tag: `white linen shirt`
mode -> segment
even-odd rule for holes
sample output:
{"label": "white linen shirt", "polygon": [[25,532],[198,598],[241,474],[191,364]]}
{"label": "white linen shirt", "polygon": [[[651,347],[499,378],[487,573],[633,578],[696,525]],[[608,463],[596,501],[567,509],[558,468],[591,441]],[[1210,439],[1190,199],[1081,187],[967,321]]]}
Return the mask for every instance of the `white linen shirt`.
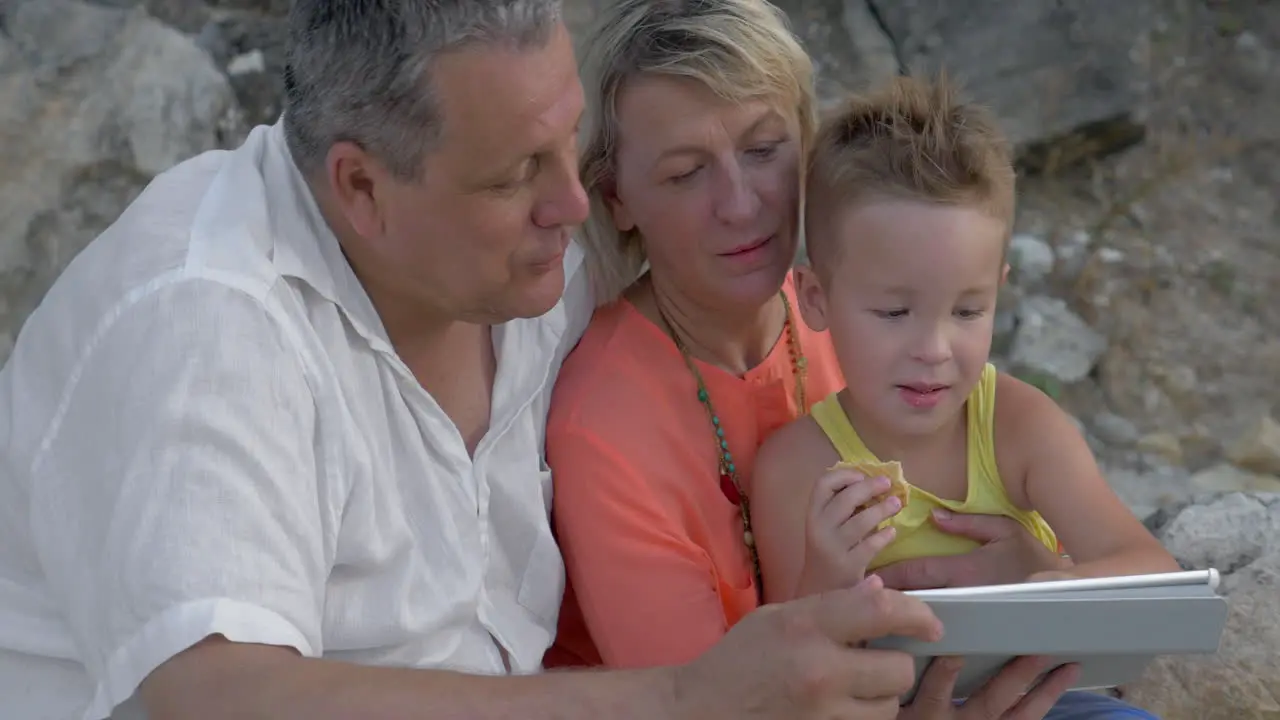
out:
{"label": "white linen shirt", "polygon": [[487,674],[537,672],[555,630],[565,575],[548,521],[552,487],[542,453],[548,401],[560,363],[585,328],[592,306],[577,244],[566,255],[566,295],[541,318],[513,321],[493,329],[498,362],[490,428],[472,458],[454,425],[395,355],[377,315],[301,180],[277,124],[257,128],[239,149],[202,154],[157,177],[123,215],[72,262],[29,320],[0,376],[0,717],[27,720],[142,716],[135,688],[158,664],[208,635],[293,647],[306,656],[377,665],[448,668]]}

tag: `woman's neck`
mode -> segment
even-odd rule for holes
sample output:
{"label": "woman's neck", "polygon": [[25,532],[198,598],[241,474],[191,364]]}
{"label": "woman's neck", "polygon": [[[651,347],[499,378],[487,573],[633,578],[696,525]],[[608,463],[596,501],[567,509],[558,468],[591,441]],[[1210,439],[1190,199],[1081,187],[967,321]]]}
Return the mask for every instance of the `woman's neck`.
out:
{"label": "woman's neck", "polygon": [[651,274],[645,274],[626,296],[642,314],[665,331],[673,332],[693,357],[740,376],[759,365],[771,352],[784,330],[787,313],[780,297],[775,294],[758,306],[739,309],[735,312],[708,306],[660,282],[655,282]]}

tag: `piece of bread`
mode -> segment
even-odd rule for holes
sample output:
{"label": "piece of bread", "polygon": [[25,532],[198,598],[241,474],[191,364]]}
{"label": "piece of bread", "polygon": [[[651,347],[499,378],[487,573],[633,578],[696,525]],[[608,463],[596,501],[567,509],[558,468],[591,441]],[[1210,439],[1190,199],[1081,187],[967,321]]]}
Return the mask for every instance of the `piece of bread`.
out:
{"label": "piece of bread", "polygon": [[835,464],[831,469],[852,469],[868,478],[885,477],[890,480],[890,488],[888,492],[875,498],[857,509],[856,512],[860,512],[870,506],[883,501],[889,496],[897,497],[903,508],[907,506],[909,498],[909,486],[905,479],[901,463],[897,461],[881,462],[852,462],[842,461]]}

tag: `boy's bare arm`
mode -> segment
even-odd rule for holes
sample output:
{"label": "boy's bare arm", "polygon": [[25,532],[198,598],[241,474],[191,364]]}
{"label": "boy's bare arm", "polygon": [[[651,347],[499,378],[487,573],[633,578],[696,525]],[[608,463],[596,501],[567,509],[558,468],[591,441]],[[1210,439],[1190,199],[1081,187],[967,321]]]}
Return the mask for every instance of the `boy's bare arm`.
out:
{"label": "boy's bare arm", "polygon": [[1150,573],[1179,570],[1175,560],[1146,529],[1110,487],[1078,427],[1054,401],[1038,389],[1007,375],[999,376],[995,418],[997,460],[1014,504],[1038,511],[1055,531],[1074,563],[1068,574],[1079,577]]}
{"label": "boy's bare arm", "polygon": [[769,603],[787,601],[797,596],[797,584],[804,566],[806,521],[813,485],[826,469],[838,459],[813,421],[808,418],[800,418],[777,430],[763,443],[757,455],[749,490],[752,510],[752,523],[764,581],[764,600]]}

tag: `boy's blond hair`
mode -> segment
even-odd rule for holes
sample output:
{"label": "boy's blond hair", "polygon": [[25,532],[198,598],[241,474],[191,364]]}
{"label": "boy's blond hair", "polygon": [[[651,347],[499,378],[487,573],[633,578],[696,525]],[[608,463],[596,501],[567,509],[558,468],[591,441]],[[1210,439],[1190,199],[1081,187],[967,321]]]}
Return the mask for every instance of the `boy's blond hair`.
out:
{"label": "boy's blond hair", "polygon": [[822,122],[814,142],[806,176],[805,241],[810,262],[819,274],[839,260],[839,245],[835,226],[848,209],[871,200],[906,200],[975,207],[1006,223],[1006,244],[1012,227],[1015,202],[1015,176],[1012,147],[992,115],[985,108],[960,100],[958,90],[943,75],[933,80],[899,76],[872,94],[854,97]]}

